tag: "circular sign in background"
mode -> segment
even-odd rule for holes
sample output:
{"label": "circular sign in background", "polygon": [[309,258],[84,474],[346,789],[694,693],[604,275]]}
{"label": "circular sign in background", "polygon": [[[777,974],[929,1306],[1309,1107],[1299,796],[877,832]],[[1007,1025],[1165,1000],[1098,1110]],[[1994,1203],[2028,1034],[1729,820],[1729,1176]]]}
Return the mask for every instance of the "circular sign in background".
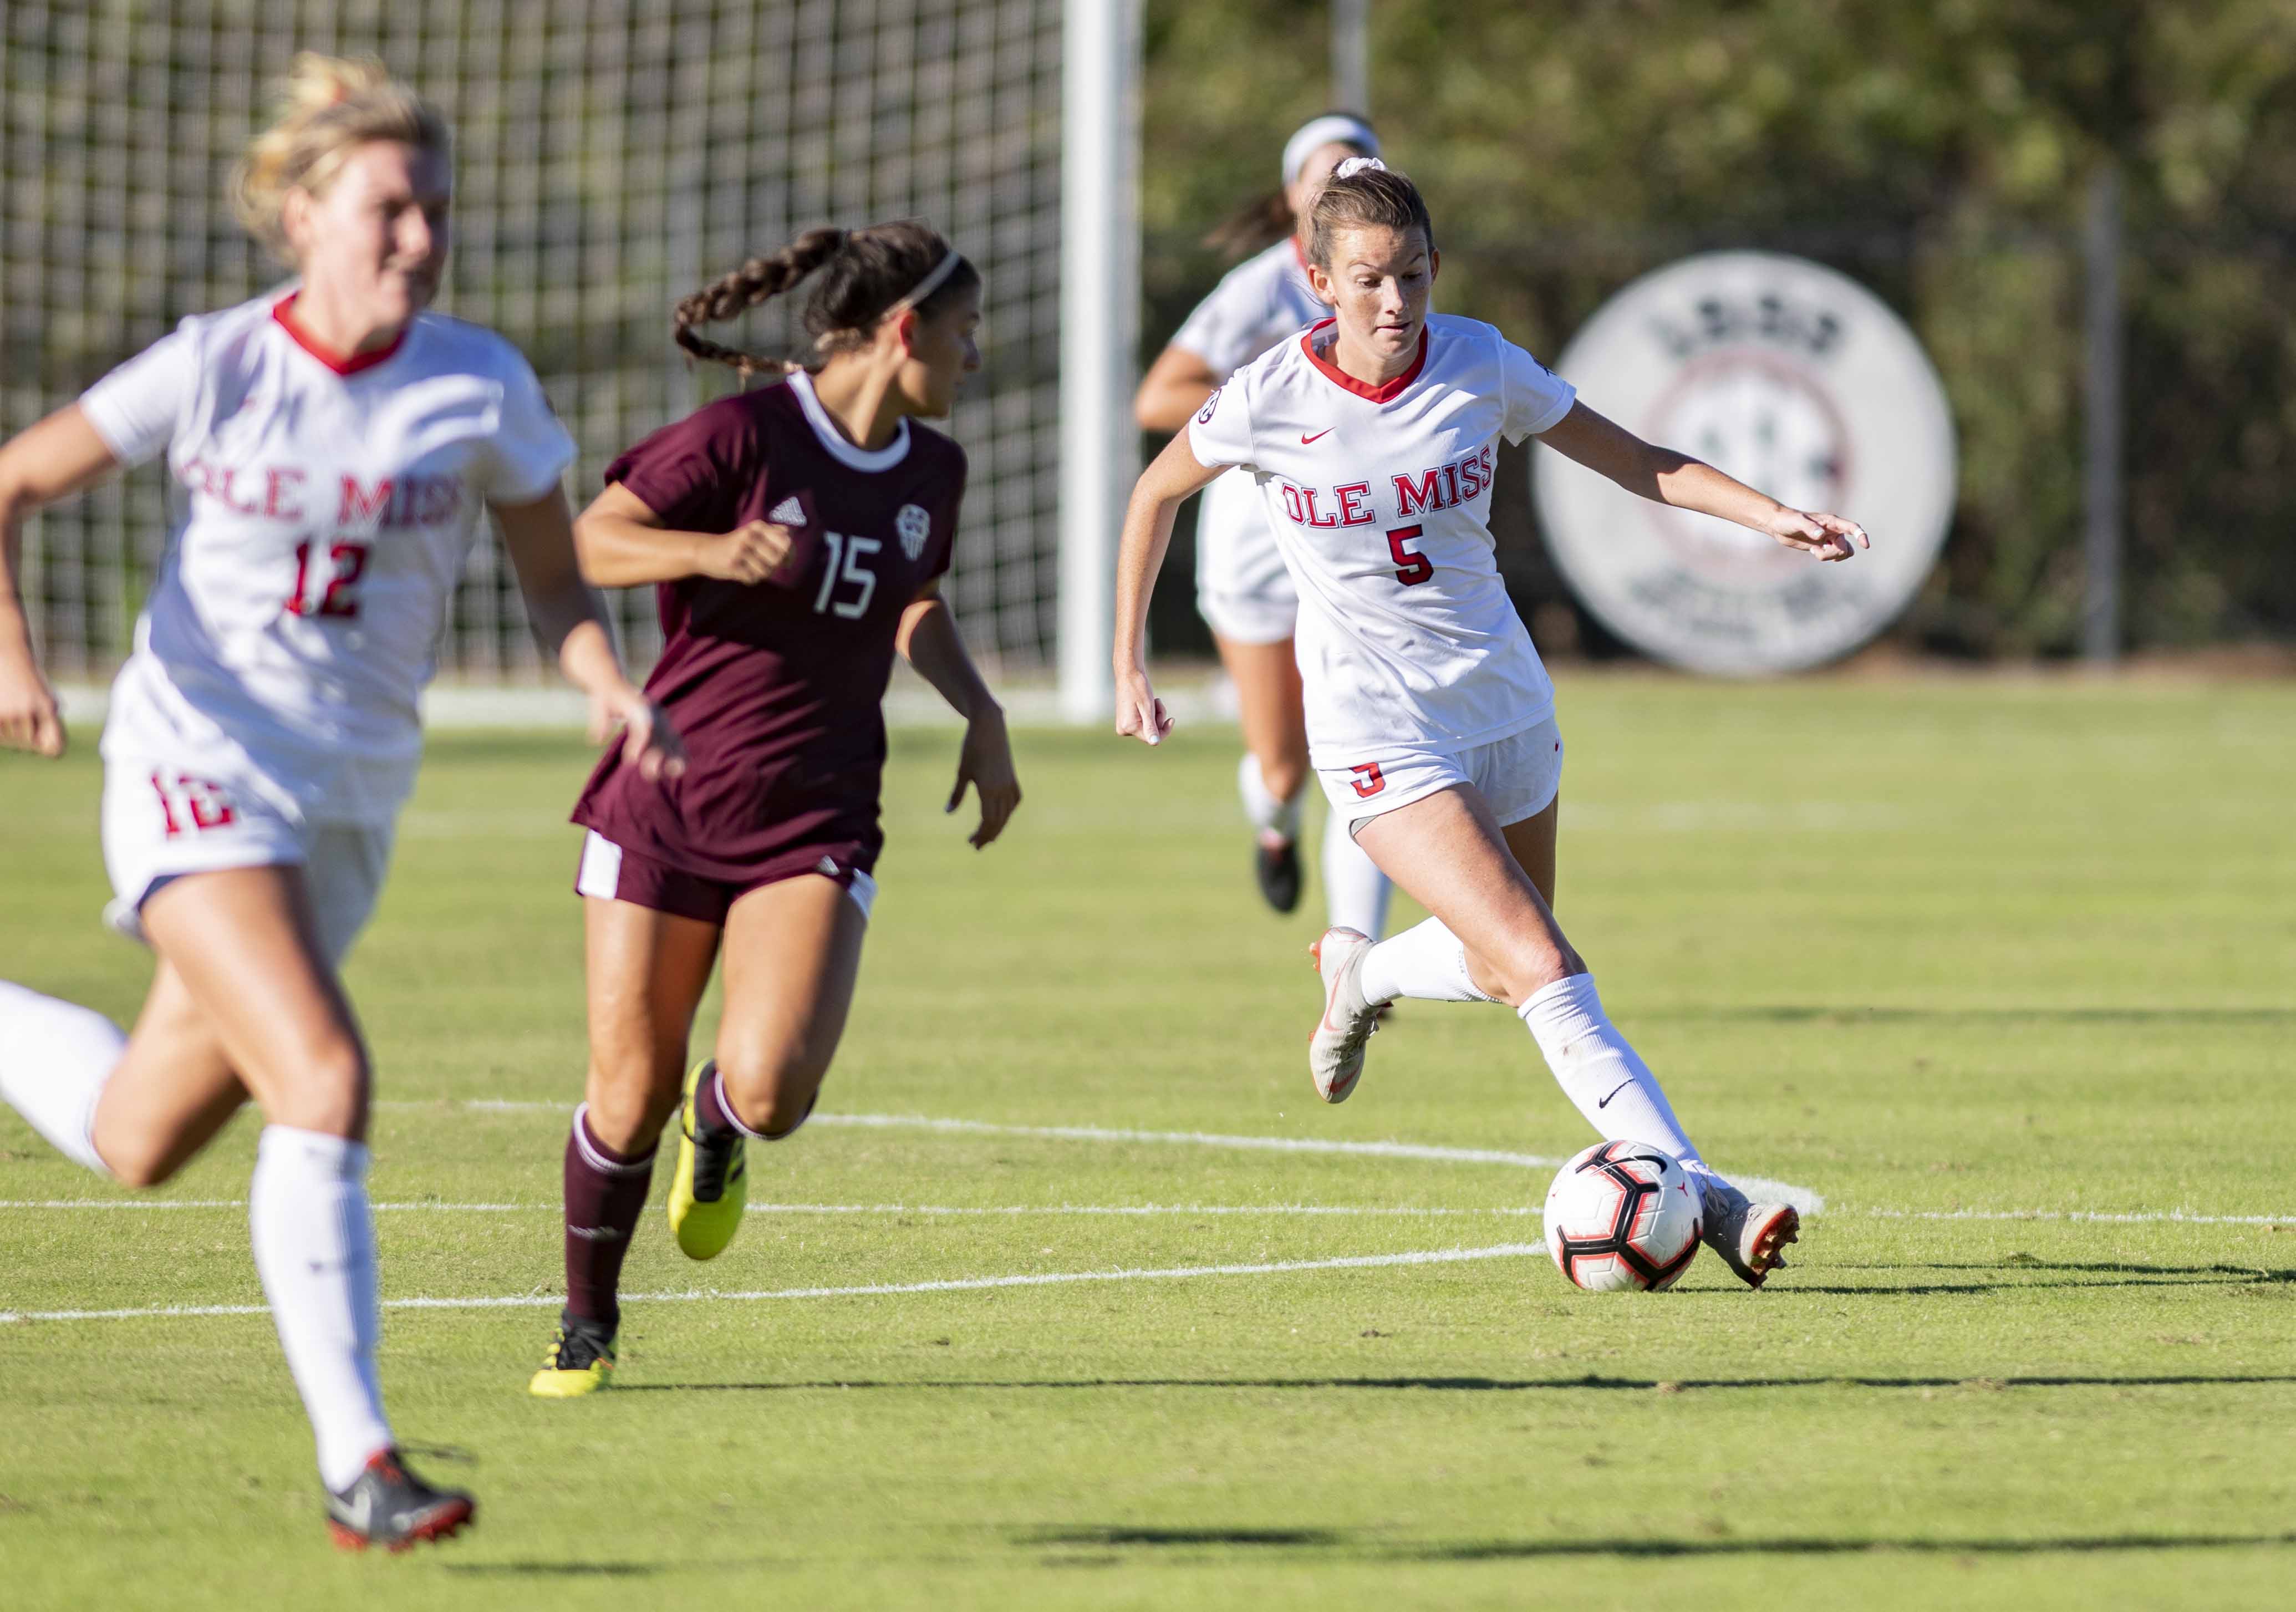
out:
{"label": "circular sign in background", "polygon": [[1846,563],[1822,563],[1741,526],[1643,499],[1549,448],[1534,453],[1535,500],[1551,551],[1578,598],[1613,631],[1648,654],[1696,670],[1740,676],[1796,670],[1839,657],[1874,636],[1909,604],[1931,570],[1950,522],[1956,491],[1956,436],[1942,384],[1912,331],[1873,293],[1830,268],[1792,256],[1741,251],[1693,256],[1636,280],[1603,305],[1565,349],[1555,367],[1590,407],[1647,440],[1697,456],[1791,506],[1841,513],[1866,527],[1874,545]]}

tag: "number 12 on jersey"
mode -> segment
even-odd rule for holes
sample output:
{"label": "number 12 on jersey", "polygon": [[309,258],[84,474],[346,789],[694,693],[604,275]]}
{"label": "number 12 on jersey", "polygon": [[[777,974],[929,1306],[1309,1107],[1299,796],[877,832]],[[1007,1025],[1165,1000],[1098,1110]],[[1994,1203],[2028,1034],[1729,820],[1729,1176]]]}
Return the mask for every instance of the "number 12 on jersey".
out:
{"label": "number 12 on jersey", "polygon": [[314,542],[308,539],[296,545],[296,572],[293,590],[283,606],[287,613],[301,617],[356,618],[360,613],[356,589],[366,566],[370,545],[357,540],[339,540],[329,546],[315,577]]}

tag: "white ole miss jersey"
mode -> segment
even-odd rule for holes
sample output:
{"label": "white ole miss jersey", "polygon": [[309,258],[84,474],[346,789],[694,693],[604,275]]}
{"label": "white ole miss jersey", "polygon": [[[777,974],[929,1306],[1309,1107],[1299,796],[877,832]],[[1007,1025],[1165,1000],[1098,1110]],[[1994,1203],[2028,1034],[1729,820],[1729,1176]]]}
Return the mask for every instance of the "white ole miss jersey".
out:
{"label": "white ole miss jersey", "polygon": [[1517,443],[1559,423],[1574,405],[1575,391],[1488,324],[1441,315],[1428,317],[1418,357],[1407,371],[1376,389],[1344,374],[1317,346],[1336,333],[1328,319],[1241,369],[1193,418],[1189,446],[1205,467],[1241,467],[1254,477],[1301,604],[1295,639],[1312,760],[1318,768],[1492,742],[1543,721],[1553,712],[1553,687],[1499,577],[1488,518],[1498,440]]}
{"label": "white ole miss jersey", "polygon": [[283,317],[293,293],[184,320],[175,332],[98,382],[79,399],[85,416],[123,465],[167,453],[174,531],[114,692],[102,744],[107,760],[177,763],[252,788],[308,821],[386,822],[411,788],[421,747],[418,704],[484,505],[532,503],[557,487],[575,452],[523,357],[500,335],[440,315],[420,315],[394,346],[345,361],[315,349]]}
{"label": "white ole miss jersey", "polygon": [[1290,335],[1329,316],[1331,310],[1315,294],[1307,279],[1305,262],[1294,236],[1287,236],[1230,270],[1170,339],[1169,345],[1200,357],[1221,382]]}

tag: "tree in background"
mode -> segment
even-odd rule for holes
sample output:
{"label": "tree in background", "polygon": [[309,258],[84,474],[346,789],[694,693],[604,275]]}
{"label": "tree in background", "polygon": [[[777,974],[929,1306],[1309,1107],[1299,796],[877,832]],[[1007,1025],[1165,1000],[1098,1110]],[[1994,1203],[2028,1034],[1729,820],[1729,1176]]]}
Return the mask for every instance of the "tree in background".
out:
{"label": "tree in background", "polygon": [[[1942,563],[1899,632],[1923,647],[1972,654],[2062,654],[2075,646],[2080,591],[2081,268],[2077,237],[2088,176],[2107,161],[2121,169],[2128,223],[2127,631],[2136,647],[2296,637],[2296,7],[2276,0],[1378,0],[1373,8],[1373,111],[1396,157],[1430,193],[1447,250],[1441,306],[1499,322],[1528,346],[1552,354],[1619,284],[1689,251],[1724,246],[1774,247],[1829,262],[1883,294],[1920,333],[1944,377],[1962,439],[1960,506]],[[1151,345],[1160,343],[1218,267],[1193,241],[1243,197],[1267,187],[1280,140],[1328,98],[1324,0],[1152,0],[1148,9],[1145,206]],[[1533,566],[1529,602],[1560,584]]]}

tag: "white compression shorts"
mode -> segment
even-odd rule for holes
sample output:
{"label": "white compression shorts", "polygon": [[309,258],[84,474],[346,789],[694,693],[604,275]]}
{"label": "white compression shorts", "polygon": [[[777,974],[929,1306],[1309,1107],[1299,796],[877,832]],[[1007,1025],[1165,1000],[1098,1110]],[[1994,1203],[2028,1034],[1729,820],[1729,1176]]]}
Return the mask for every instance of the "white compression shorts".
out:
{"label": "white compression shorts", "polygon": [[215,777],[193,767],[124,755],[108,760],[101,812],[102,849],[115,898],[105,908],[106,923],[127,937],[144,942],[140,907],[159,884],[178,876],[239,868],[293,865],[302,867],[323,950],[331,964],[340,965],[373,911],[389,866],[395,834],[391,825],[304,822],[245,781]]}
{"label": "white compression shorts", "polygon": [[1535,726],[1500,739],[1453,751],[1406,751],[1346,765],[1317,769],[1317,776],[1334,811],[1349,823],[1351,835],[1370,818],[1406,806],[1447,788],[1471,783],[1486,800],[1502,827],[1526,819],[1545,810],[1557,796],[1563,754],[1558,727],[1551,716]]}

